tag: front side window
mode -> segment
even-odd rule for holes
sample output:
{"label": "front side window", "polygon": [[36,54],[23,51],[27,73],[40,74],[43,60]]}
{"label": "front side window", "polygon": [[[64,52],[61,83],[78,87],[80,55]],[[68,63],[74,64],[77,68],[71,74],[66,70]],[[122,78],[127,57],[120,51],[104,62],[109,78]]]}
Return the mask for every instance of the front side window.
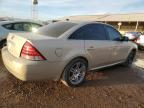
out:
{"label": "front side window", "polygon": [[104,26],[101,24],[89,24],[87,25],[86,25],[82,27],[72,34],[69,39],[75,39],[82,40],[80,39],[91,40],[107,40],[107,38]]}
{"label": "front side window", "polygon": [[106,29],[109,36],[110,40],[117,41],[119,41],[120,40],[122,36],[121,35],[117,30],[109,26],[106,26]]}

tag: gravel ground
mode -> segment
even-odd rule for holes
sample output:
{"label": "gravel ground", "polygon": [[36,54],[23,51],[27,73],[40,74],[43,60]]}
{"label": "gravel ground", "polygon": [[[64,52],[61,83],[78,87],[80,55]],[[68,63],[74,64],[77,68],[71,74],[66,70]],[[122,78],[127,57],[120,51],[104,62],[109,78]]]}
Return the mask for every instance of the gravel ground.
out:
{"label": "gravel ground", "polygon": [[[87,77],[87,81],[80,87],[74,88],[69,88],[65,86],[59,82],[47,81],[41,81],[24,82],[20,81],[7,72],[6,68],[4,67],[0,57],[0,108],[144,108],[144,71],[142,67],[138,67],[138,65],[134,65],[130,68],[128,68],[121,66],[116,66],[106,69],[99,70],[88,73]],[[144,52],[139,52],[137,59],[144,60]]]}

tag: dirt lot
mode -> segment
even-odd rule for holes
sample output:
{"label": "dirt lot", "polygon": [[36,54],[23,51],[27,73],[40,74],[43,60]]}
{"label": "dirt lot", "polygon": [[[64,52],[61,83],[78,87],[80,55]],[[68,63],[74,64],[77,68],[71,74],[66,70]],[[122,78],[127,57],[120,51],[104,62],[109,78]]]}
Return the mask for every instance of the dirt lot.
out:
{"label": "dirt lot", "polygon": [[[66,87],[62,84],[59,82],[46,81],[40,82],[36,81],[30,82],[23,82],[18,80],[10,74],[9,74],[5,68],[2,63],[1,58],[0,59],[0,108],[35,108],[144,108],[144,70],[134,65],[133,66],[132,68],[128,68],[121,66],[117,66],[89,73],[88,73],[87,77],[87,81],[80,87],[76,88],[70,88]],[[138,59],[144,60],[144,52],[140,52],[138,55]]]}

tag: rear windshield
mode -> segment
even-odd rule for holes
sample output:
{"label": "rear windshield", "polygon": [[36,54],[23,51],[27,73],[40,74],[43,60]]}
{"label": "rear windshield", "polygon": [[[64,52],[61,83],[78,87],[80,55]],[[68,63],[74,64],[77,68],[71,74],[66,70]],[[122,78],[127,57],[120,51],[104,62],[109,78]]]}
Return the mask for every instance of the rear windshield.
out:
{"label": "rear windshield", "polygon": [[58,37],[67,31],[74,26],[78,24],[75,23],[67,22],[55,22],[57,23],[52,23],[42,27],[40,29],[39,28],[37,33],[41,35],[45,35],[53,37]]}

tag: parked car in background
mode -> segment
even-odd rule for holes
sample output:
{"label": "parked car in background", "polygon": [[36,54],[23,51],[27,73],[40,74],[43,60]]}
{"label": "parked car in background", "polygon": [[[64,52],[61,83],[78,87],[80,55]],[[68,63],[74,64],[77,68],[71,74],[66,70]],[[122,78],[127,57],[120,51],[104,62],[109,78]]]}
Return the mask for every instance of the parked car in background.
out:
{"label": "parked car in background", "polygon": [[26,32],[24,31],[28,32],[32,32],[32,30],[36,30],[38,28],[42,26],[42,24],[36,22],[28,21],[3,21],[1,22],[0,23],[0,47],[4,46],[6,42],[6,39],[9,33],[14,32],[19,32],[17,31],[21,32],[19,31],[24,32],[22,31]]}
{"label": "parked car in background", "polygon": [[139,36],[136,42],[139,48],[139,49],[144,50],[144,35],[140,35],[142,36]]}
{"label": "parked car in background", "polygon": [[139,46],[137,47],[141,50],[144,49],[144,36],[142,32],[126,32],[125,35],[126,36],[130,39],[129,40],[133,42]]}
{"label": "parked car in background", "polygon": [[32,80],[43,80],[45,79],[57,81],[60,80],[66,85],[71,86],[77,86],[81,84],[85,79],[86,74],[87,70],[92,70],[106,67],[111,66],[118,64],[123,64],[127,66],[131,65],[136,54],[137,46],[126,38],[122,37],[120,33],[114,28],[112,26],[101,23],[91,22],[73,22],[67,21],[69,22],[60,22],[52,23],[46,26],[40,28],[37,33],[19,33],[9,34],[7,41],[7,46],[2,49],[2,57],[4,64],[9,71],[16,77],[21,80],[25,81]]}
{"label": "parked car in background", "polygon": [[129,38],[129,40],[135,41],[133,40],[135,40],[140,36],[143,34],[140,32],[127,32],[123,35]]}

